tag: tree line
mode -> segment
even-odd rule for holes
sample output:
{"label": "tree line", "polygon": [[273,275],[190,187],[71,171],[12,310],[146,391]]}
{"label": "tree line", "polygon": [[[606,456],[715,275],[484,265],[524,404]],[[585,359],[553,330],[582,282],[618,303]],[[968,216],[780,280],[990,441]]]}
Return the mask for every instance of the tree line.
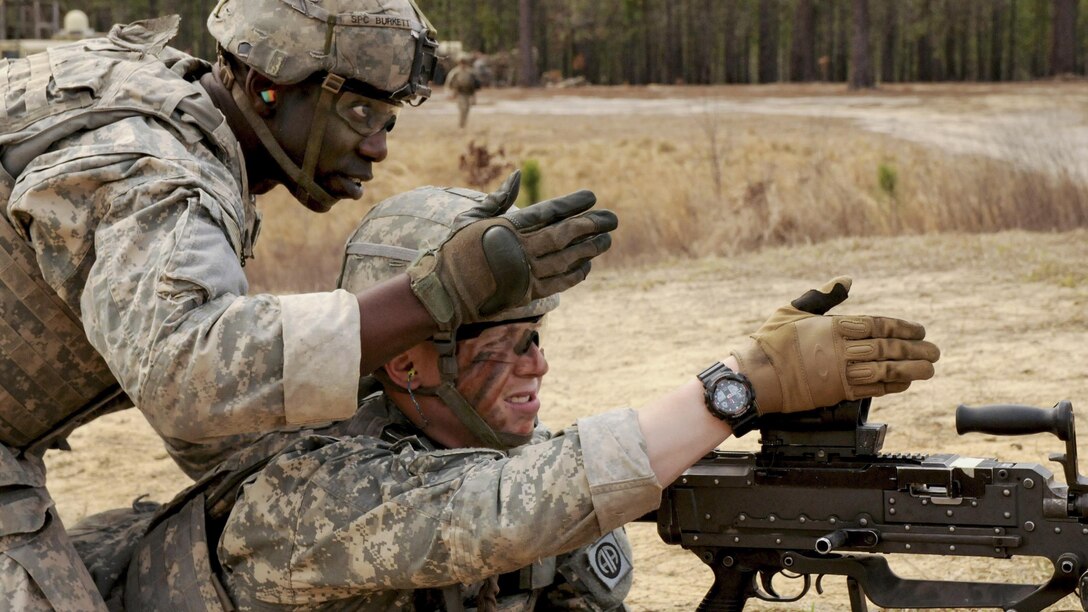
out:
{"label": "tree line", "polygon": [[179,34],[170,44],[185,51],[206,59],[215,58],[215,40],[207,33],[205,25],[208,15],[217,0],[188,0],[184,2],[171,2],[167,0],[85,0],[73,1],[41,0],[1,0],[0,5],[0,21],[3,25],[0,35],[1,39],[49,38],[61,29],[63,16],[70,10],[81,10],[88,16],[91,28],[97,32],[106,33],[114,23],[124,23],[169,14],[178,14],[181,18]]}
{"label": "tree line", "polygon": [[1007,81],[1085,73],[1088,0],[417,0],[445,40],[460,40],[465,49],[488,54],[511,53],[519,56],[519,82],[530,83],[549,70],[568,76],[583,76],[593,84],[691,83],[695,84],[830,81],[866,86],[876,82],[937,81]]}
{"label": "tree line", "polygon": [[[1085,75],[1088,32],[1088,0],[416,0],[439,31],[440,40],[459,40],[465,50],[504,56],[518,68],[517,81],[531,85],[547,72],[603,84],[691,83],[695,84],[830,81],[866,86],[876,82],[937,81],[1013,81],[1068,74]],[[107,31],[111,24],[169,13],[180,13],[183,25],[173,45],[208,60],[214,56],[214,43],[203,25],[215,0],[193,0],[177,3],[160,0],[84,0],[78,3],[43,0],[7,0],[1,3],[5,38],[39,38],[44,30],[40,24],[77,7],[87,13],[95,30]]]}

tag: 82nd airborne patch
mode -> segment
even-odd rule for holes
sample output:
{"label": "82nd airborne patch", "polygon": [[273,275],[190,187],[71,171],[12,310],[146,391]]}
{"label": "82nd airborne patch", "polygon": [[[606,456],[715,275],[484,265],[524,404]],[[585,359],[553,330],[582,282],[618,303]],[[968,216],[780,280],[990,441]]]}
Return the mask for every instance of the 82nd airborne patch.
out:
{"label": "82nd airborne patch", "polygon": [[611,531],[587,549],[589,565],[598,578],[610,589],[615,588],[616,584],[632,571],[632,564]]}

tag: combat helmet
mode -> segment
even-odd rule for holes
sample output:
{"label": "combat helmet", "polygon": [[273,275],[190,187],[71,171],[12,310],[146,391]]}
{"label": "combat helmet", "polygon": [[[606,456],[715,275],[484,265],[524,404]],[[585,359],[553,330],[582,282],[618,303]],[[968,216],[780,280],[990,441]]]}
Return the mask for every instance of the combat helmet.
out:
{"label": "combat helmet", "polygon": [[321,97],[318,102],[301,168],[285,153],[261,119],[249,106],[226,61],[220,61],[219,77],[235,98],[240,110],[277,164],[294,183],[295,196],[302,202],[313,201],[327,208],[336,200],[314,181],[314,170],[325,133],[326,121],[336,98],[348,87],[387,106],[422,103],[432,94],[429,86],[436,64],[436,31],[413,0],[220,0],[207,19],[208,30],[217,41],[220,49],[277,84],[296,84],[316,75],[323,76]]}
{"label": "combat helmet", "polygon": [[[383,200],[369,211],[347,241],[338,286],[353,292],[358,292],[403,273],[409,264],[427,250],[436,248],[452,233],[458,216],[481,203],[487,195],[471,190],[455,188],[423,187]],[[457,377],[456,332],[451,335],[436,334],[432,339],[438,351],[441,382],[437,387],[415,389],[416,393],[438,396],[479,440],[490,447],[505,450],[526,443],[529,438],[493,431],[455,387]],[[496,322],[522,320],[542,316],[558,307],[559,295],[534,300],[523,306],[502,311],[484,321]],[[383,377],[383,384],[398,386]]]}

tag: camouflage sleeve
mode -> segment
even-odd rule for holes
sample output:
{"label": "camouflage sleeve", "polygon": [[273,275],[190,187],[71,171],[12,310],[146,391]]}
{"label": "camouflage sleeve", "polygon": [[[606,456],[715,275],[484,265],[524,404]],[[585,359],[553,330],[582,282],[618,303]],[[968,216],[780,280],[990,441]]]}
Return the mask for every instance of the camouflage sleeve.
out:
{"label": "camouflage sleeve", "polygon": [[355,411],[360,348],[357,300],[344,291],[298,296],[246,295],[248,286],[239,261],[240,189],[227,168],[198,144],[189,144],[161,125],[147,119],[129,118],[79,136],[57,152],[37,157],[20,176],[8,212],[28,226],[45,277],[70,303],[78,296],[85,330],[126,391],[161,435],[191,442],[228,435],[348,417]]}
{"label": "camouflage sleeve", "polygon": [[392,590],[430,588],[454,584],[470,584],[588,544],[659,505],[661,488],[651,470],[635,412],[622,409],[587,418],[549,441],[525,447],[517,455],[506,457],[494,451],[472,449],[420,452],[407,445],[384,447],[371,438],[357,437],[297,449],[279,456],[245,486],[220,539],[219,554],[232,594],[241,601],[256,599],[284,604],[312,603]]}

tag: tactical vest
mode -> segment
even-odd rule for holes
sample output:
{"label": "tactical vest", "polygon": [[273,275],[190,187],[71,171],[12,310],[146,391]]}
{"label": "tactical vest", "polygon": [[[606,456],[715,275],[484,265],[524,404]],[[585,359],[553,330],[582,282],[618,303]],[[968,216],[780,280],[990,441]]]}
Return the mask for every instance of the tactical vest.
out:
{"label": "tactical vest", "polygon": [[32,250],[7,221],[0,218],[0,443],[22,449],[50,443],[55,436],[62,436],[92,414],[130,406],[104,361],[88,342],[79,319],[44,281]]}
{"label": "tactical vest", "polygon": [[[136,115],[150,116],[176,128],[181,137],[196,141],[206,139],[225,152],[223,157],[238,159],[236,177],[244,189],[239,148],[224,119],[196,86],[178,86],[182,78],[163,63],[164,49],[174,62],[197,61],[164,46],[177,32],[178,17],[174,16],[114,27],[107,37],[58,46],[26,58],[0,60],[0,203],[7,204],[18,177],[33,159],[64,138]],[[6,206],[0,218],[0,443],[23,450],[55,443],[78,425],[97,416],[132,405],[100,355],[88,342],[79,315],[45,282],[31,244],[27,227],[8,217]],[[251,232],[242,230],[234,219],[248,217],[248,211],[224,215],[232,243],[237,253],[249,250]]]}

